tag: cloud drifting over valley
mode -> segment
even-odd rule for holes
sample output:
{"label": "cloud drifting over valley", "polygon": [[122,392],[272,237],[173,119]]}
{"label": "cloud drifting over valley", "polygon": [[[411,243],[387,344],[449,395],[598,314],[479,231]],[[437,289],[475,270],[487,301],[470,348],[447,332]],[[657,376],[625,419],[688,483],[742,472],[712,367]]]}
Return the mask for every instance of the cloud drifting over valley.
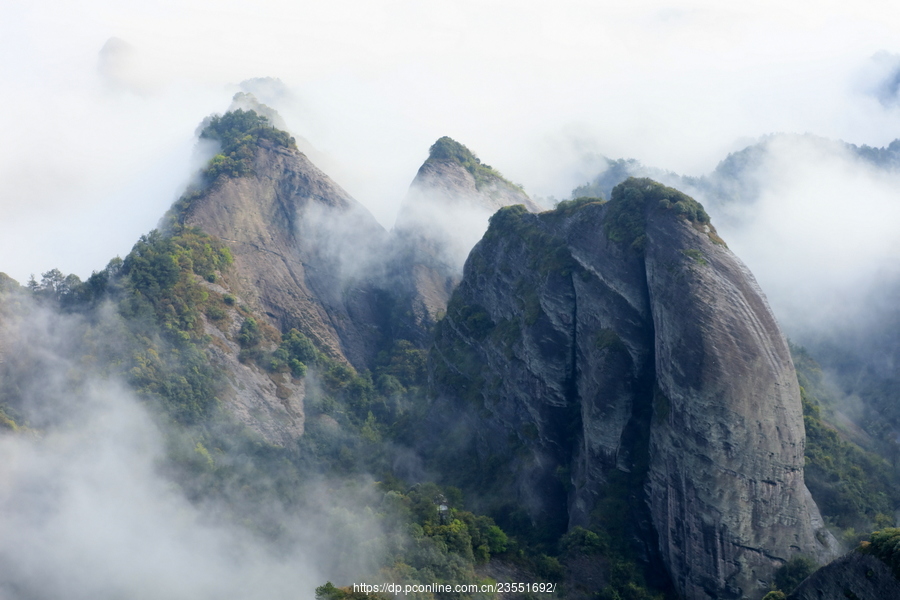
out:
{"label": "cloud drifting over valley", "polygon": [[789,328],[789,333],[803,337],[811,333],[834,327],[852,328],[880,316],[865,307],[871,294],[885,282],[899,280],[900,272],[895,259],[900,249],[897,227],[900,222],[900,172],[876,167],[860,158],[841,145],[811,136],[779,136],[766,140],[760,163],[748,173],[745,180],[760,190],[754,202],[721,206],[708,198],[707,203],[714,215],[722,217],[720,231],[734,252],[751,267],[769,297],[779,317]]}
{"label": "cloud drifting over valley", "polygon": [[5,597],[61,597],[84,599],[119,595],[136,598],[194,598],[198,597],[295,598],[299,590],[315,588],[317,575],[302,556],[273,556],[246,534],[204,522],[202,514],[156,473],[156,462],[162,456],[162,440],[147,415],[123,388],[101,383],[89,392],[84,410],[70,426],[38,437],[1,436],[0,451],[3,456],[0,529],[3,540],[0,544],[0,592]]}
{"label": "cloud drifting over valley", "polygon": [[[171,477],[171,454],[182,451],[206,461],[227,461],[221,450],[201,446],[202,433],[179,429],[137,399],[131,389],[105,374],[90,368],[91,358],[79,355],[78,340],[94,327],[115,332],[118,317],[113,310],[103,310],[98,323],[48,310],[20,297],[5,297],[1,322],[0,366],[11,362],[15,368],[2,374],[21,423],[27,422],[31,428],[0,436],[0,598],[69,598],[75,600],[121,597],[145,599],[233,598],[267,600],[306,598],[327,579],[341,580],[370,571],[383,551],[384,534],[374,518],[362,508],[369,495],[369,481],[309,479],[300,503],[291,509],[259,488],[252,506],[241,506],[233,483],[222,481],[222,494],[196,499]],[[245,518],[249,510],[279,519],[278,540]],[[263,487],[272,473],[259,471],[253,484]]]}

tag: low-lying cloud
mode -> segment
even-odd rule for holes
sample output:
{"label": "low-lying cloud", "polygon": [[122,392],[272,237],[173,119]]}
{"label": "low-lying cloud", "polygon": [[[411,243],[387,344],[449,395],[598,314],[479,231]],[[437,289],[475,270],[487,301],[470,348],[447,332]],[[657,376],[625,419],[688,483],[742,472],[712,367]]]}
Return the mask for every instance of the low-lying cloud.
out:
{"label": "low-lying cloud", "polygon": [[756,190],[756,195],[741,202],[725,202],[716,198],[705,199],[710,211],[732,250],[745,261],[757,277],[780,318],[795,335],[804,335],[836,327],[856,324],[868,314],[872,292],[900,277],[895,258],[900,250],[896,229],[900,221],[900,173],[865,161],[844,145],[811,136],[774,136],[763,143],[764,151],[758,164],[743,175],[741,184]]}
{"label": "low-lying cloud", "polygon": [[[69,598],[77,600],[104,598],[228,598],[261,600],[307,598],[328,579],[345,583],[375,572],[380,561],[383,533],[365,507],[366,485],[311,478],[304,489],[302,507],[289,509],[265,493],[252,510],[268,513],[282,528],[277,540],[235,520],[241,496],[227,492],[191,502],[165,469],[172,444],[195,444],[189,431],[171,430],[164,434],[157,417],[128,388],[93,371],[73,351],[88,325],[79,318],[36,308],[20,298],[16,309],[3,311],[3,359],[17,369],[5,383],[17,385],[12,400],[20,426],[18,431],[0,430],[0,584],[2,598]],[[265,487],[267,473],[257,472],[258,485]]]}
{"label": "low-lying cloud", "polygon": [[246,534],[204,523],[203,515],[155,472],[162,453],[161,437],[151,420],[125,389],[109,384],[93,384],[87,394],[88,404],[75,422],[39,436],[9,435],[0,436],[0,451],[3,455],[0,530],[0,559],[4,597],[129,598],[296,598],[314,586],[315,579],[309,568],[295,556],[273,556]]}

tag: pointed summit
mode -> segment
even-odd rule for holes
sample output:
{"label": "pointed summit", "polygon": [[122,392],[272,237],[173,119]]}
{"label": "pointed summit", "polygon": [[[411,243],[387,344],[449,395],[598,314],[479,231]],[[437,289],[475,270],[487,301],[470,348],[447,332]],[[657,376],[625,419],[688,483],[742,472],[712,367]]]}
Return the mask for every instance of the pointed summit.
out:
{"label": "pointed summit", "polygon": [[485,232],[491,215],[504,206],[524,205],[528,211],[537,212],[541,210],[520,187],[508,181],[496,170],[485,164],[463,144],[446,136],[437,140],[430,148],[428,158],[419,169],[402,204],[393,232],[394,258],[392,269],[396,287],[406,294],[416,327],[425,330],[445,311],[450,294],[461,278],[466,257]]}
{"label": "pointed summit", "polygon": [[286,123],[277,110],[259,101],[255,95],[249,92],[237,92],[234,96],[227,112],[233,112],[238,110],[249,111],[253,111],[258,115],[267,119],[270,125],[278,129],[286,131],[288,129]]}
{"label": "pointed summit", "polygon": [[386,233],[369,212],[297,150],[293,136],[269,125],[268,119],[252,110],[238,110],[208,119],[200,136],[221,142],[221,152],[213,157],[204,173],[207,185],[204,189],[187,193],[170,211],[169,221],[182,225],[196,227],[225,241],[234,257],[235,291],[251,308],[266,316],[272,325],[283,332],[295,328],[307,335],[327,354],[358,366],[364,365],[370,341],[365,319],[354,319],[365,300],[363,287],[353,283],[367,270],[368,259],[379,254],[374,248],[383,244]]}
{"label": "pointed summit", "polygon": [[419,170],[411,187],[411,192],[417,188],[443,196],[442,199],[451,203],[465,202],[488,210],[492,213],[502,207],[521,203],[532,212],[537,212],[541,209],[531,200],[521,187],[512,183],[506,179],[496,170],[483,162],[470,150],[464,145],[447,136],[439,138],[430,148],[429,157]]}

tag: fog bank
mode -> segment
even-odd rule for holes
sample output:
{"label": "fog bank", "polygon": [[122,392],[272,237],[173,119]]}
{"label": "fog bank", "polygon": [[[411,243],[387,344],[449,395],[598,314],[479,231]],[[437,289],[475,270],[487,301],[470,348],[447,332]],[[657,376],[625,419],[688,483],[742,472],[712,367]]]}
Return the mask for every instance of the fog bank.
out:
{"label": "fog bank", "polygon": [[619,3],[463,2],[427,7],[414,3],[344,1],[315,7],[268,0],[251,12],[241,4],[153,1],[138,5],[89,2],[74,7],[56,0],[6,3],[0,23],[0,77],[9,91],[1,120],[7,141],[0,150],[0,268],[21,281],[54,267],[85,277],[116,254],[124,255],[139,234],[152,228],[189,179],[193,129],[207,113],[225,111],[243,81],[274,76],[281,84],[257,84],[253,93],[280,111],[292,132],[305,138],[327,159],[322,166],[390,228],[410,181],[436,138],[446,134],[464,143],[532,195],[564,197],[590,173],[590,153],[632,157],[684,173],[706,173],[725,153],[758,136],[772,131],[808,132],[858,143],[885,145],[899,132],[895,78],[900,9],[880,2],[816,4],[751,1],[732,8],[708,1]]}

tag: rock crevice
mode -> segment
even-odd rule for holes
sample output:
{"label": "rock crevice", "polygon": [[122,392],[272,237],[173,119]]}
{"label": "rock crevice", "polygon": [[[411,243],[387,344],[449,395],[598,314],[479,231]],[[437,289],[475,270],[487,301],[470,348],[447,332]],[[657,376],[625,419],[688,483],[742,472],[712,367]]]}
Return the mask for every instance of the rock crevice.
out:
{"label": "rock crevice", "polygon": [[[619,187],[611,202],[573,202],[538,216],[513,207],[501,210],[468,259],[463,280],[449,303],[447,316],[438,329],[431,367],[437,393],[433,419],[444,410],[471,411],[472,438],[481,440],[475,453],[502,466],[495,492],[518,501],[536,522],[549,517],[565,502],[568,520],[557,527],[590,526],[597,518],[598,499],[611,493],[632,494],[655,532],[644,531],[682,597],[692,600],[760,598],[775,569],[798,552],[824,561],[837,549],[803,483],[804,435],[799,389],[786,341],[752,275],[718,238],[699,204],[676,191],[645,180],[631,180]],[[614,489],[617,473],[629,473],[632,489]]]}

